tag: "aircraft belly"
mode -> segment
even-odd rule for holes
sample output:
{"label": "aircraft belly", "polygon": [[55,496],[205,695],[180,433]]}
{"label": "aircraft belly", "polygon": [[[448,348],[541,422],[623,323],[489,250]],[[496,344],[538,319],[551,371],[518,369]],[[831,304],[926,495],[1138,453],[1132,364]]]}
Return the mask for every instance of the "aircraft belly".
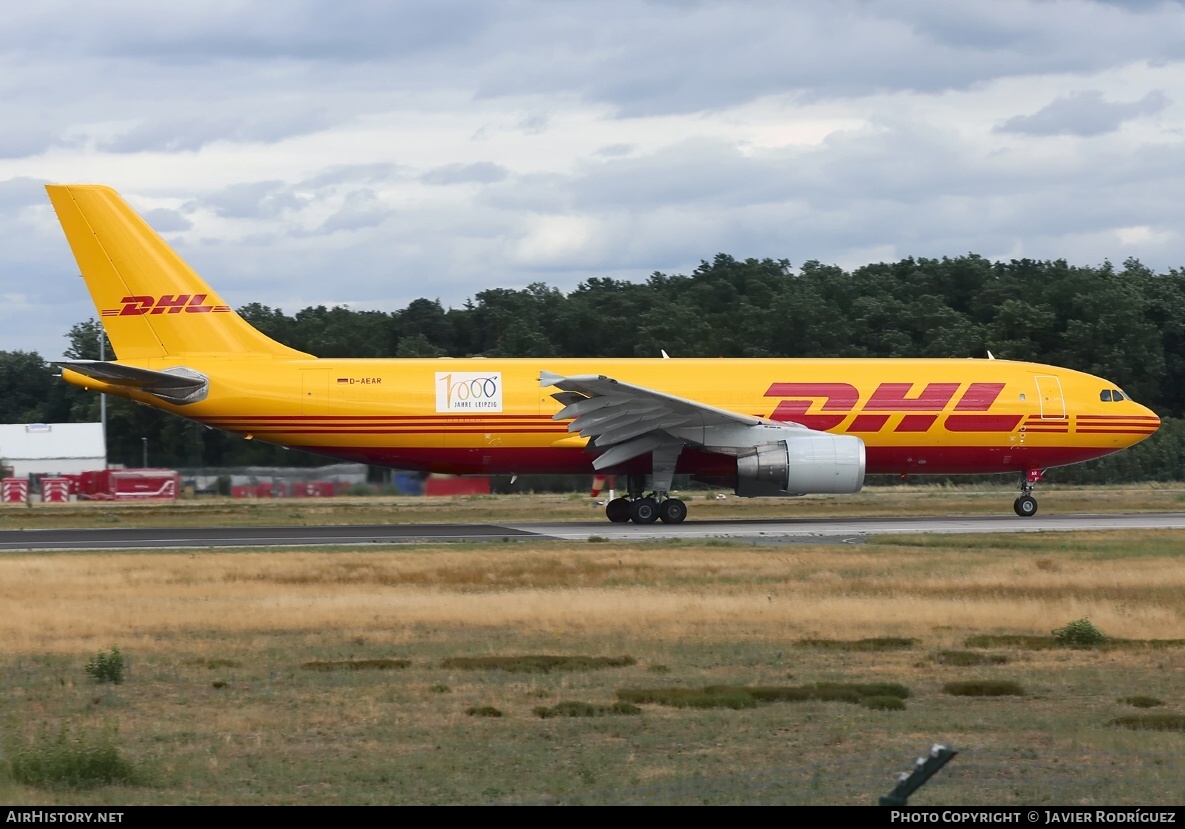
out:
{"label": "aircraft belly", "polygon": [[[560,448],[520,445],[470,447],[351,445],[320,443],[304,445],[307,451],[351,461],[419,471],[473,475],[593,474],[592,455],[579,448]],[[868,474],[916,474],[945,475],[1014,472],[1072,464],[1107,454],[1109,450],[1087,447],[1051,447],[1014,452],[1009,463],[1004,460],[1010,451],[1002,447],[915,447],[867,448]],[[681,454],[677,472],[698,477],[729,478],[735,475],[735,459],[688,448]],[[612,471],[617,474],[649,472],[649,458],[644,456]]]}

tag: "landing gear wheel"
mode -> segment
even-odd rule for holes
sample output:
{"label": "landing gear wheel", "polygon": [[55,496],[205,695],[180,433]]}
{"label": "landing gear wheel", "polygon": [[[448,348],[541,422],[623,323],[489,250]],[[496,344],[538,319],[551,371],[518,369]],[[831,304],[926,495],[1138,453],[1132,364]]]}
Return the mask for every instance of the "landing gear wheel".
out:
{"label": "landing gear wheel", "polygon": [[1022,495],[1015,500],[1014,505],[1014,510],[1019,517],[1032,517],[1037,511],[1038,507],[1036,499],[1028,495]]}
{"label": "landing gear wheel", "polygon": [[630,502],[630,516],[632,521],[637,524],[652,524],[658,519],[659,515],[658,503],[655,499],[647,497]]}
{"label": "landing gear wheel", "polygon": [[609,521],[615,523],[624,523],[629,521],[631,517],[630,501],[625,498],[614,498],[607,503],[605,509],[606,515]]}
{"label": "landing gear wheel", "polygon": [[678,499],[666,499],[658,505],[659,517],[663,523],[674,524],[682,523],[686,517],[687,513],[687,508],[684,502]]}

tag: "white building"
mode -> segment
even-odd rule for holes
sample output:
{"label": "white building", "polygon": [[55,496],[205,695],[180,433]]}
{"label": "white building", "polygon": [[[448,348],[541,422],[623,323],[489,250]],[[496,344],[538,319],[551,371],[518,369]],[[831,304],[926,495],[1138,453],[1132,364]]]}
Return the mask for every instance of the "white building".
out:
{"label": "white building", "polygon": [[52,424],[0,424],[0,466],[11,467],[16,478],[33,474],[73,474],[106,468],[106,447],[101,423],[56,423]]}

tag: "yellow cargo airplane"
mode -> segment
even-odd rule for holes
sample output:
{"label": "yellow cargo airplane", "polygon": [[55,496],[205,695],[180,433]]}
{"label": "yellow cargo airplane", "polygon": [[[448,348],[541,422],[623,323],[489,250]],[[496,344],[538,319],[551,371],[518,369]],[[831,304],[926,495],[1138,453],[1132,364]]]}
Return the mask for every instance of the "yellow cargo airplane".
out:
{"label": "yellow cargo airplane", "polygon": [[867,473],[920,474],[1014,473],[1021,478],[1015,513],[1031,517],[1038,508],[1031,492],[1046,468],[1094,459],[1133,445],[1157,431],[1160,419],[1105,379],[1053,366],[986,359],[320,359],[273,341],[242,320],[110,187],[62,184],[47,189],[118,360],[60,362],[65,380],[86,389],[121,396],[230,432],[341,459],[398,468],[451,474],[614,473],[626,476],[628,496],[607,503],[609,521],[681,523],[687,515],[685,503],[669,495],[674,473],[733,487],[740,497],[857,492]]}

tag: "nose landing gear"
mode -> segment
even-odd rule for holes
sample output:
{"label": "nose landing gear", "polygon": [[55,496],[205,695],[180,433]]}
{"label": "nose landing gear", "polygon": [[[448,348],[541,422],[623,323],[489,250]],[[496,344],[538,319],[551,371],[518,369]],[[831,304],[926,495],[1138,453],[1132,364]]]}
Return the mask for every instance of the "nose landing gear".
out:
{"label": "nose landing gear", "polygon": [[1043,470],[1030,470],[1021,478],[1020,485],[1021,494],[1014,502],[1014,512],[1021,517],[1030,517],[1036,514],[1038,507],[1037,501],[1032,495],[1034,485],[1042,479]]}

